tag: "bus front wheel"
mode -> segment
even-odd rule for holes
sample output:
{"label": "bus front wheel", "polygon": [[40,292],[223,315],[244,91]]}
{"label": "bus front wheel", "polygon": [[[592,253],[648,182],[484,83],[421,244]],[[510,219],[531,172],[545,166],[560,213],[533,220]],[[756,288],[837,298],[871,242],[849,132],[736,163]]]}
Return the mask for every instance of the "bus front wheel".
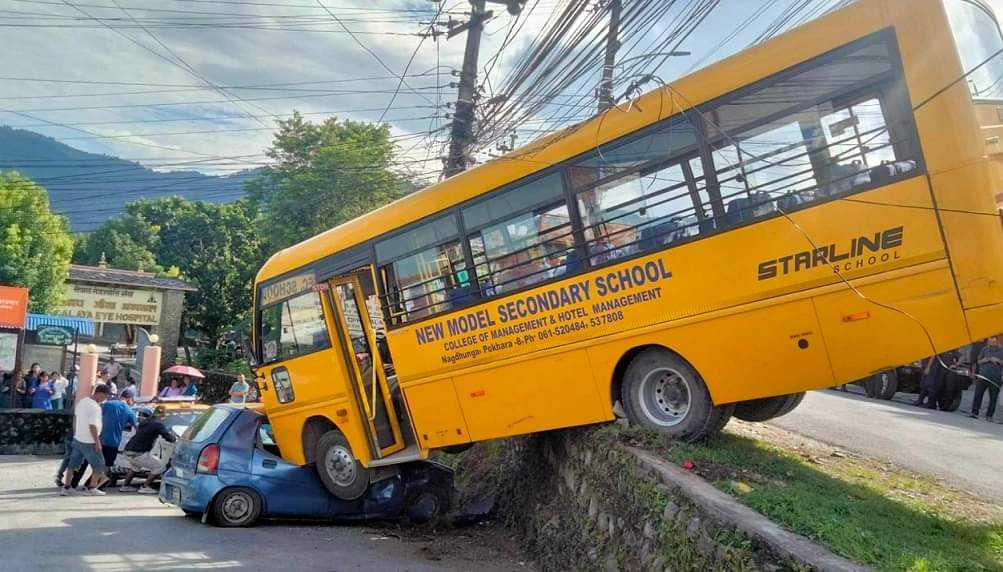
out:
{"label": "bus front wheel", "polygon": [[369,483],[369,471],[354,456],[350,445],[343,435],[337,430],[333,430],[324,434],[317,442],[315,457],[317,471],[323,483],[330,493],[341,500],[353,500],[362,496],[367,490]]}
{"label": "bus front wheel", "polygon": [[723,428],[722,417],[728,417],[733,409],[729,406],[715,406],[704,382],[697,372],[683,359],[667,350],[653,348],[642,351],[632,359],[625,372],[621,388],[621,400],[630,422],[659,432],[676,439],[691,441],[703,439]]}

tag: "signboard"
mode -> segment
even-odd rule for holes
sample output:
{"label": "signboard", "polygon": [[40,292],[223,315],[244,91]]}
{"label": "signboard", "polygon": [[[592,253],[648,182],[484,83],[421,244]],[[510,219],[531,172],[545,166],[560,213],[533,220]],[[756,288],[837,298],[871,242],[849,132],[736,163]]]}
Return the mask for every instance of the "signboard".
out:
{"label": "signboard", "polygon": [[314,287],[316,281],[313,273],[304,273],[261,287],[260,290],[261,306],[266,306],[284,298],[309,290]]}
{"label": "signboard", "polygon": [[57,310],[58,314],[74,317],[88,318],[96,322],[144,325],[159,325],[163,296],[162,291],[110,286],[101,286],[71,282],[66,284],[66,292],[61,307]]}
{"label": "signboard", "polygon": [[27,314],[28,300],[28,288],[0,286],[0,327],[20,330],[24,328]]}
{"label": "signboard", "polygon": [[17,345],[18,335],[14,333],[4,332],[0,332],[0,371],[11,371],[15,369],[15,365]]}
{"label": "signboard", "polygon": [[75,332],[73,328],[65,326],[51,325],[43,325],[38,327],[36,331],[37,341],[40,345],[65,346],[73,343]]}

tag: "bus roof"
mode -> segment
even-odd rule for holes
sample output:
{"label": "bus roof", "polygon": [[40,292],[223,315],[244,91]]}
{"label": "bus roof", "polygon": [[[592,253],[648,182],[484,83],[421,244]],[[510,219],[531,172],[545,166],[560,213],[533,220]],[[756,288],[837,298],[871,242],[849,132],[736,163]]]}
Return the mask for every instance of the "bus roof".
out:
{"label": "bus roof", "polygon": [[[278,276],[414,222],[571,158],[679,112],[745,86],[769,75],[849,42],[847,30],[851,30],[854,38],[873,33],[890,24],[883,16],[885,0],[861,0],[752,48],[744,50],[667,84],[667,88],[657,88],[579,124],[546,136],[516,150],[414,193],[276,253],[265,262],[257,276],[259,282]],[[922,0],[916,4],[929,3],[933,8],[940,0]]]}

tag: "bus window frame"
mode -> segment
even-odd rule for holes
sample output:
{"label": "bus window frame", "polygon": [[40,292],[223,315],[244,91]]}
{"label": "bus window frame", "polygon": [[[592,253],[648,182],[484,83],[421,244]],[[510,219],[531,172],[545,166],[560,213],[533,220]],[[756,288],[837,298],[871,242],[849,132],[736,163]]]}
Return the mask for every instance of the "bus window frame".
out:
{"label": "bus window frame", "polygon": [[[440,310],[415,319],[398,322],[398,317],[405,316],[410,312],[403,310],[391,314],[391,305],[399,305],[407,300],[403,298],[395,302],[391,298],[392,294],[386,283],[386,267],[428,249],[437,248],[455,241],[459,241],[470,283],[474,286],[473,298],[477,291],[476,272],[470,264],[472,259],[469,246],[466,242],[460,208],[464,204],[459,204],[447,208],[417,220],[391,232],[370,239],[372,254],[372,259],[378,284],[377,289],[379,293],[380,307],[388,331],[424,320],[471,304],[457,305],[446,310]],[[418,250],[410,250],[391,259],[382,260],[378,257],[377,244],[414,230],[429,223],[449,216],[453,217],[457,232],[447,240],[431,243]],[[431,293],[447,291],[444,287]],[[443,303],[429,305],[440,307]],[[417,283],[422,284],[438,278]]]}
{"label": "bus window frame", "polygon": [[[563,187],[560,198],[506,214],[504,218],[490,221],[468,231],[464,242],[472,253],[471,240],[479,235],[483,241],[483,231],[515,218],[540,212],[547,212],[563,206],[569,210],[568,231],[555,237],[506,253],[505,256],[516,254],[544,245],[564,237],[571,237],[575,242],[574,247],[577,251],[578,246],[571,221],[572,214],[567,204]],[[475,267],[474,275],[479,279],[475,282],[476,290],[482,299],[485,300],[503,296],[548,282],[550,280],[542,280],[525,287],[498,294],[485,295],[485,287],[496,288],[512,282],[512,280],[487,284],[481,284]],[[546,253],[517,264],[492,271],[490,265],[498,259],[489,257],[485,246],[483,257],[483,265],[488,271],[485,276],[490,276],[519,267],[532,262],[546,259],[550,254]],[[559,178],[564,185],[564,176]],[[546,233],[539,233],[538,238]],[[536,273],[525,275],[530,276]]]}

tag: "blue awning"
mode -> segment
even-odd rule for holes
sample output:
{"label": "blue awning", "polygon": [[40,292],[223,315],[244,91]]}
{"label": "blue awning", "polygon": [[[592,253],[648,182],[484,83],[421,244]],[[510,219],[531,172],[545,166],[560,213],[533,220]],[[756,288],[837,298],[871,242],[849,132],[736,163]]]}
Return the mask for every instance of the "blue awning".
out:
{"label": "blue awning", "polygon": [[46,325],[61,326],[76,329],[82,335],[93,336],[94,332],[93,320],[86,318],[78,318],[56,315],[51,315],[33,314],[29,313],[27,317],[27,322],[26,329],[31,330],[36,330],[40,326]]}

